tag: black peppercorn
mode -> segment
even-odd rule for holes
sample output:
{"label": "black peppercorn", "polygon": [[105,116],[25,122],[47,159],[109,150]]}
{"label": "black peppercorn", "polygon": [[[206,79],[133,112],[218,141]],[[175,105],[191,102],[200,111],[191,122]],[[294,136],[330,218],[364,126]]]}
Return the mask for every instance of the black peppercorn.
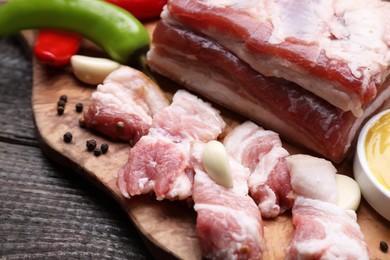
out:
{"label": "black peppercorn", "polygon": [[71,142],[73,137],[72,134],[73,133],[67,132],[63,135],[63,139],[65,143],[69,143]]}
{"label": "black peppercorn", "polygon": [[381,251],[386,253],[388,250],[388,245],[385,241],[381,241],[380,244],[380,249]]}
{"label": "black peppercorn", "polygon": [[62,100],[60,100],[57,102],[57,106],[60,106],[65,107],[66,102]]}
{"label": "black peppercorn", "polygon": [[108,149],[109,149],[109,145],[105,143],[104,142],[101,146],[101,150],[103,154],[107,153]]}
{"label": "black peppercorn", "polygon": [[76,108],[76,112],[77,112],[79,113],[83,111],[83,104],[81,103],[77,103],[75,107]]}
{"label": "black peppercorn", "polygon": [[100,149],[101,148],[95,148],[93,152],[96,157],[100,156],[102,152]]}
{"label": "black peppercorn", "polygon": [[96,148],[97,144],[95,140],[91,139],[92,140],[87,140],[86,142],[86,146],[88,151],[92,151]]}
{"label": "black peppercorn", "polygon": [[58,106],[57,109],[57,113],[58,115],[62,115],[64,112],[64,107],[62,106]]}
{"label": "black peppercorn", "polygon": [[59,99],[60,100],[64,101],[66,104],[67,100],[67,95],[61,95]]}

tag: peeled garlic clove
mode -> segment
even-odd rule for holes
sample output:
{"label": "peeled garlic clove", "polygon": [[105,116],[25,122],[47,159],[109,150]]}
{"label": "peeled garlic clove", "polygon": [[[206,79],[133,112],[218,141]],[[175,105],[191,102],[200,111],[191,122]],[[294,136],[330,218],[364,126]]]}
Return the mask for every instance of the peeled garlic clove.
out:
{"label": "peeled garlic clove", "polygon": [[217,183],[227,188],[233,188],[233,179],[230,167],[229,160],[226,150],[223,144],[214,140],[207,143],[202,154],[202,162],[205,169],[207,173],[210,177],[212,179]]}
{"label": "peeled garlic clove", "polygon": [[119,68],[121,65],[113,60],[102,58],[91,57],[79,55],[73,55],[70,60],[74,75],[81,81],[85,83],[95,85],[103,83],[104,79],[113,71]]}
{"label": "peeled garlic clove", "polygon": [[354,210],[356,211],[359,206],[361,198],[361,192],[359,187],[356,181],[353,179],[345,175],[340,174],[336,174],[336,181],[338,196],[337,205],[342,208],[345,209],[349,209]]}

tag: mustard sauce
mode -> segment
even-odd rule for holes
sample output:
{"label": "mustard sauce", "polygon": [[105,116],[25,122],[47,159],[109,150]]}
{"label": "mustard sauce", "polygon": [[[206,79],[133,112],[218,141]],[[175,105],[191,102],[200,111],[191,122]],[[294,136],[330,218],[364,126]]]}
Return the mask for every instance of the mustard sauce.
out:
{"label": "mustard sauce", "polygon": [[385,113],[374,123],[368,131],[367,136],[365,142],[365,150],[368,163],[370,169],[374,176],[386,189],[390,190],[390,113]]}

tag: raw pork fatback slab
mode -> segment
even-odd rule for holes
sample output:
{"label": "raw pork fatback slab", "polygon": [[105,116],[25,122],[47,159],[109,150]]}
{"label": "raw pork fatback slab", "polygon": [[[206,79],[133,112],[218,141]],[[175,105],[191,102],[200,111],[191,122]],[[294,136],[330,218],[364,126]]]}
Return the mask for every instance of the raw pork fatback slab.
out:
{"label": "raw pork fatback slab", "polygon": [[202,34],[224,46],[264,76],[279,77],[294,82],[337,107],[345,111],[352,111],[355,116],[362,115],[363,107],[376,97],[377,92],[389,74],[390,66],[390,2],[375,0],[323,0],[317,1],[303,0],[250,0],[246,1],[236,0],[170,0],[162,17],[167,23],[176,24]]}
{"label": "raw pork fatback slab", "polygon": [[[362,123],[366,118],[383,105],[390,96],[390,88],[382,88],[377,98],[365,108],[363,116],[357,118],[350,112],[344,112],[310,92],[291,82],[281,79],[264,77],[221,45],[201,35],[196,34],[185,28],[170,25],[163,21],[158,23],[154,32],[152,49],[148,53],[148,63],[151,68],[161,74],[203,95],[228,108],[248,117],[266,129],[270,129],[280,134],[284,139],[309,149],[336,162],[340,162],[346,155]],[[385,82],[386,86],[390,84],[390,78]]]}

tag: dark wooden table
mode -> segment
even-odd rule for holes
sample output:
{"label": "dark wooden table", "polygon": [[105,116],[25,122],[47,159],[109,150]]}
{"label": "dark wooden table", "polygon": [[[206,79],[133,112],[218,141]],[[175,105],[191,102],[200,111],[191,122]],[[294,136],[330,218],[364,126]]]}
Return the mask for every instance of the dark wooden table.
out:
{"label": "dark wooden table", "polygon": [[19,41],[12,37],[2,37],[0,41],[0,259],[81,259],[151,259],[151,256],[145,247],[134,226],[114,200],[73,171],[62,167],[46,158],[42,153],[37,142],[31,107],[32,75],[31,59],[24,51]]}

